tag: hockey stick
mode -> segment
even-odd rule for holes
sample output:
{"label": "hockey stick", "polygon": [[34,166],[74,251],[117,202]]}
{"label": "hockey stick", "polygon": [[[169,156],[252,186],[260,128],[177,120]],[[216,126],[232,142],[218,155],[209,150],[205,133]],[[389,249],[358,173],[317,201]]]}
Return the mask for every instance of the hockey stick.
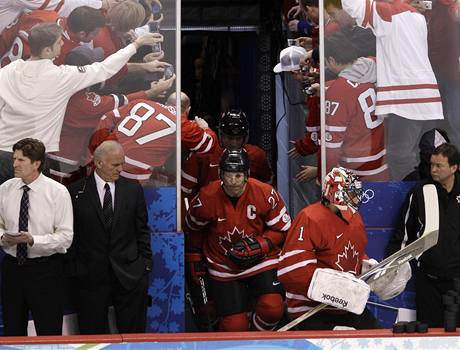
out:
{"label": "hockey stick", "polygon": [[[383,260],[379,263],[375,265],[365,273],[357,277],[366,281],[367,283],[374,282],[384,276],[385,274],[398,269],[403,264],[419,256],[424,252],[437,244],[439,232],[439,213],[437,193],[435,186],[431,184],[426,184],[423,189],[425,212],[425,225],[423,234],[416,240],[404,248]],[[327,304],[320,304],[281,328],[277,331],[285,331],[290,329],[325,308]]]}

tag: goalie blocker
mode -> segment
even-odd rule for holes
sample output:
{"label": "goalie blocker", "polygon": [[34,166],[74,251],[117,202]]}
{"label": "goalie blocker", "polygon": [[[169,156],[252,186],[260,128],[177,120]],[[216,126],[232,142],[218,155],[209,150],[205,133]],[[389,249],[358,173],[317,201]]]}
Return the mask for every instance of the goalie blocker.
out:
{"label": "goalie blocker", "polygon": [[363,312],[370,294],[370,288],[368,284],[352,275],[352,274],[327,268],[317,268],[314,273],[307,294],[310,299],[348,311],[359,315]]}

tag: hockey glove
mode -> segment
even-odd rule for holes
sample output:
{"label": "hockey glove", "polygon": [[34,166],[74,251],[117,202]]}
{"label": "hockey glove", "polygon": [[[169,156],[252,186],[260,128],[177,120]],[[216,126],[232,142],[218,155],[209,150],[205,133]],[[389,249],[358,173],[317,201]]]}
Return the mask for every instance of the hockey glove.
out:
{"label": "hockey glove", "polygon": [[411,277],[412,276],[411,269],[409,262],[406,262],[397,269],[396,272],[390,272],[388,275],[386,274],[374,282],[372,282],[369,284],[372,290],[380,299],[385,300],[391,299],[402,293]]}
{"label": "hockey glove", "polygon": [[378,264],[378,261],[372,258],[368,259],[363,259],[362,261],[362,265],[361,274],[364,274],[374,267],[374,266]]}
{"label": "hockey glove", "polygon": [[267,238],[259,236],[254,237],[247,237],[233,244],[232,247],[229,251],[229,258],[237,265],[242,268],[248,268],[255,265],[264,258],[266,254],[274,249],[272,242]]}
{"label": "hockey glove", "polygon": [[200,278],[204,277],[206,273],[206,269],[204,261],[204,257],[202,253],[200,252],[195,252],[191,253],[185,253],[185,261],[188,262],[190,270],[190,275],[195,284],[200,284]]}
{"label": "hockey glove", "polygon": [[363,312],[370,294],[370,287],[363,281],[357,278],[350,273],[343,272],[326,268],[317,268],[314,273],[309,287],[307,295],[310,299],[348,311],[359,315]]}

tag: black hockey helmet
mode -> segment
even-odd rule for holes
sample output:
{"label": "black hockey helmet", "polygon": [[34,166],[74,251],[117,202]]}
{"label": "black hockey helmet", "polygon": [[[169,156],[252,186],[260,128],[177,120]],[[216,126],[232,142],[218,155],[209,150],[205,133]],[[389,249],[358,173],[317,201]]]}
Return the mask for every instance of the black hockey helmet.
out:
{"label": "black hockey helmet", "polygon": [[226,149],[223,153],[220,160],[219,166],[220,174],[221,179],[224,172],[243,172],[249,178],[249,171],[250,167],[249,158],[246,151],[244,149],[234,150],[230,150]]}
{"label": "black hockey helmet", "polygon": [[244,112],[238,109],[232,109],[232,110],[225,112],[222,116],[219,122],[219,135],[224,134],[230,136],[243,136],[247,137],[249,133],[249,124],[246,116]]}

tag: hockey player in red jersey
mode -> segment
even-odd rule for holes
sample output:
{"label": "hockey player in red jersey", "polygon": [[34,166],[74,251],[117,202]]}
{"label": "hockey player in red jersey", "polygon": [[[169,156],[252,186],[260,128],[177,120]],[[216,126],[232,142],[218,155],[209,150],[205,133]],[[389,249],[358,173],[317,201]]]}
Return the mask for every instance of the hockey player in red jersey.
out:
{"label": "hockey player in red jersey", "polygon": [[203,268],[199,262],[206,258],[208,272],[211,280],[213,294],[220,296],[215,300],[218,315],[221,319],[219,327],[221,331],[246,331],[250,327],[248,298],[255,297],[255,309],[251,317],[252,325],[257,330],[274,330],[283,315],[282,289],[276,278],[279,251],[291,222],[283,200],[272,186],[249,177],[249,160],[245,150],[226,150],[222,156],[219,167],[221,180],[212,182],[201,189],[199,193],[191,202],[186,217],[185,231],[188,235],[186,259],[192,262],[192,278],[197,279],[202,276]]}
{"label": "hockey player in red jersey", "polygon": [[1,67],[2,67],[18,59],[22,59],[27,60],[30,56],[30,51],[28,37],[33,26],[39,23],[46,23],[51,22],[56,23],[64,29],[62,35],[63,43],[60,54],[53,60],[56,65],[63,64],[65,56],[72,49],[79,46],[81,42],[90,43],[105,23],[105,19],[99,10],[85,6],[81,6],[72,11],[68,18],[60,18],[56,12],[52,11],[38,10],[23,14],[15,25],[5,30],[0,37],[0,47]]}
{"label": "hockey player in red jersey", "polygon": [[[148,180],[152,174],[153,168],[162,167],[174,153],[176,148],[176,111],[174,107],[147,100],[135,100],[103,116],[100,121],[98,129],[109,129],[122,146],[125,152],[125,164],[122,173],[123,177],[139,180]],[[193,149],[197,152],[203,152],[212,148],[215,138],[209,135],[209,131],[200,127],[198,123],[190,121],[185,118],[181,117],[181,125],[182,145],[186,148]],[[93,142],[99,142],[93,138]]]}
{"label": "hockey player in red jersey", "polygon": [[250,177],[257,179],[263,182],[268,182],[271,180],[272,172],[265,153],[260,147],[253,145],[247,144],[249,132],[249,124],[245,113],[240,110],[231,110],[223,114],[219,122],[219,138],[220,144],[211,152],[204,155],[195,153],[190,154],[184,163],[182,169],[182,194],[187,198],[191,199],[198,192],[200,188],[211,182],[219,179],[218,167],[220,158],[223,153],[224,149],[238,149],[243,148],[247,153],[250,160]]}
{"label": "hockey player in red jersey", "polygon": [[[152,99],[158,95],[169,86],[164,86],[165,81],[161,81],[157,84],[153,84],[149,90],[134,92],[128,95],[120,94],[100,95],[98,92],[100,84],[80,91],[71,97],[67,106],[59,142],[59,151],[48,154],[49,158],[56,160],[56,164],[50,164],[50,173],[55,180],[65,184],[72,182],[78,177],[86,174],[85,167],[88,163],[89,155],[87,147],[91,136],[99,123],[102,115],[118,108],[134,100],[143,99]],[[75,66],[83,66],[98,62],[103,60],[104,56],[103,50],[99,48],[91,49],[85,46],[78,46],[66,55],[65,64]]]}
{"label": "hockey player in red jersey", "polygon": [[338,32],[325,38],[325,61],[328,68],[339,76],[327,84],[325,107],[326,121],[326,133],[325,137],[326,153],[326,172],[330,171],[333,167],[340,166],[350,169],[363,180],[370,181],[384,181],[389,179],[388,166],[386,162],[386,156],[383,116],[375,116],[376,100],[375,82],[376,78],[376,65],[374,60],[368,58],[358,57],[357,51],[344,34]]}
{"label": "hockey player in red jersey", "polygon": [[[357,210],[360,203],[362,194],[361,183],[350,170],[343,168],[335,168],[326,176],[321,201],[304,208],[296,217],[291,227],[280,255],[278,267],[278,278],[285,288],[289,315],[294,319],[318,305],[317,299],[311,297],[317,294],[315,287],[321,284],[317,275],[325,272],[330,278],[328,285],[336,287],[337,293],[350,284],[357,288],[353,293],[360,307],[349,309],[337,309],[329,307],[304,321],[298,326],[302,329],[333,329],[335,325],[349,326],[360,329],[373,328],[378,328],[377,322],[371,313],[365,307],[369,293],[365,286],[354,277],[360,274],[363,262],[367,257],[365,253],[365,248],[367,244],[367,237],[363,222]],[[340,300],[344,303],[354,304],[348,295],[335,299]],[[361,314],[351,313],[361,311]],[[355,311],[364,307],[364,310]]]}

